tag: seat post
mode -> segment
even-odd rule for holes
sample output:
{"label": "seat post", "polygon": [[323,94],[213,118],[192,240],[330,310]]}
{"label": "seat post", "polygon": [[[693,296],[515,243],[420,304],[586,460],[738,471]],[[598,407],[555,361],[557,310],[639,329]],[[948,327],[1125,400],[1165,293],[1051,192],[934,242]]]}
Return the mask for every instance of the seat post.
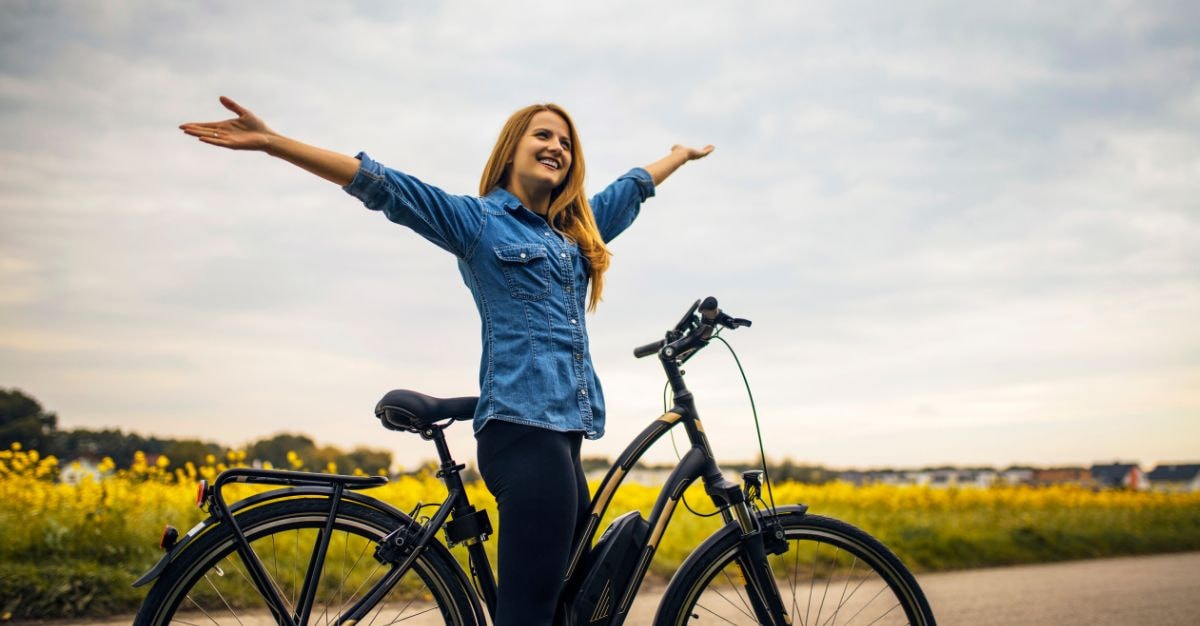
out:
{"label": "seat post", "polygon": [[446,426],[438,425],[431,425],[421,434],[424,439],[433,441],[437,449],[440,461],[443,469],[454,464],[443,431]]}

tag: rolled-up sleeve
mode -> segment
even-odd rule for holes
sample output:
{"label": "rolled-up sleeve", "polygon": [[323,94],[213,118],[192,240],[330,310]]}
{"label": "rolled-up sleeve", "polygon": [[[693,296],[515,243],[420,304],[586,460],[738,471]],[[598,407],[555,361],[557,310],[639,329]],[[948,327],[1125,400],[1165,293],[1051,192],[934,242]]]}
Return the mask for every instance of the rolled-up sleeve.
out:
{"label": "rolled-up sleeve", "polygon": [[603,240],[607,243],[630,226],[639,213],[641,203],[655,194],[655,187],[651,175],[643,168],[633,168],[592,198],[590,202],[597,225]]}
{"label": "rolled-up sleeve", "polygon": [[409,227],[424,238],[461,258],[469,257],[482,232],[485,216],[478,198],[449,194],[412,176],[383,166],[361,151],[356,157],[362,162],[351,183],[342,188],[348,193],[361,201],[368,209],[381,211],[390,221]]}

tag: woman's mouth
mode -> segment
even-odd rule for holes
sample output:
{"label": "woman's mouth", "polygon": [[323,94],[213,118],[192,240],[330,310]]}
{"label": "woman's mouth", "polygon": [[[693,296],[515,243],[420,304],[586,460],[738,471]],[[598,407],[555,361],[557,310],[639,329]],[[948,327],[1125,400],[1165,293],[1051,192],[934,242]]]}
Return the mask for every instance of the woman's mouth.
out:
{"label": "woman's mouth", "polygon": [[560,169],[560,165],[556,159],[546,157],[548,158],[541,158],[538,162],[550,169],[556,171]]}

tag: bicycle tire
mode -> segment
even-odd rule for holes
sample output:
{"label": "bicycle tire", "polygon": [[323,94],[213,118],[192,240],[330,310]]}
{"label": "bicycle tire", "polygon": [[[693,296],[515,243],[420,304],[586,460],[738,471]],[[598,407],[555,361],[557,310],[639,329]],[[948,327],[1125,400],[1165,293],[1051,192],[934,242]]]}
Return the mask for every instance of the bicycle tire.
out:
{"label": "bicycle tire", "polygon": [[[936,623],[926,598],[906,565],[879,541],[854,526],[835,519],[782,510],[777,517],[763,516],[767,528],[777,519],[787,539],[787,551],[781,555],[768,555],[779,593],[794,625],[829,626],[848,624],[909,624],[931,626]],[[737,560],[739,554],[740,532],[731,532],[690,557],[671,580],[654,621],[659,626],[679,626],[695,624],[757,624]]]}
{"label": "bicycle tire", "polygon": [[[272,624],[270,612],[237,554],[233,529],[221,523],[189,544],[151,588],[134,622],[134,626],[158,626],[175,623],[246,624],[260,618]],[[411,522],[386,511],[342,500],[310,619],[310,623],[334,623],[339,613],[390,569],[374,559],[374,548],[388,532]],[[325,525],[331,505],[327,497],[309,497],[275,501],[238,513],[237,522],[292,611],[311,555],[312,541]],[[465,574],[442,544],[436,542],[425,549],[410,569],[368,617],[384,615],[382,623],[435,624],[474,626],[483,622]]]}

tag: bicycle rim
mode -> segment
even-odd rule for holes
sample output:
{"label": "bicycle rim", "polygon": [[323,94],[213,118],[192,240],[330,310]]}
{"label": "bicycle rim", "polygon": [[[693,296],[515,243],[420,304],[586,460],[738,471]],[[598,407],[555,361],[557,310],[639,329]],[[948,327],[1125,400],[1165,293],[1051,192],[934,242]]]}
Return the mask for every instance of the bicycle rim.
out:
{"label": "bicycle rim", "polygon": [[[807,626],[893,625],[898,624],[933,624],[932,618],[923,594],[901,562],[877,541],[852,526],[826,518],[808,517],[781,520],[788,546],[785,553],[768,557],[780,596],[793,624]],[[676,614],[676,624],[758,624],[738,559],[740,551],[737,541],[730,541],[702,564],[682,602],[682,607]]]}
{"label": "bicycle rim", "polygon": [[[144,621],[139,613],[138,624],[274,624],[271,613],[236,550],[232,530],[225,528],[198,539],[148,595],[143,611],[153,614]],[[345,502],[334,525],[308,624],[335,624],[392,569],[373,558],[376,545],[388,532],[402,523],[388,514]],[[295,615],[314,546],[327,521],[328,502],[310,499],[278,502],[239,515],[239,524],[291,615]],[[372,610],[359,624],[475,624],[470,603],[453,566],[427,551]]]}

